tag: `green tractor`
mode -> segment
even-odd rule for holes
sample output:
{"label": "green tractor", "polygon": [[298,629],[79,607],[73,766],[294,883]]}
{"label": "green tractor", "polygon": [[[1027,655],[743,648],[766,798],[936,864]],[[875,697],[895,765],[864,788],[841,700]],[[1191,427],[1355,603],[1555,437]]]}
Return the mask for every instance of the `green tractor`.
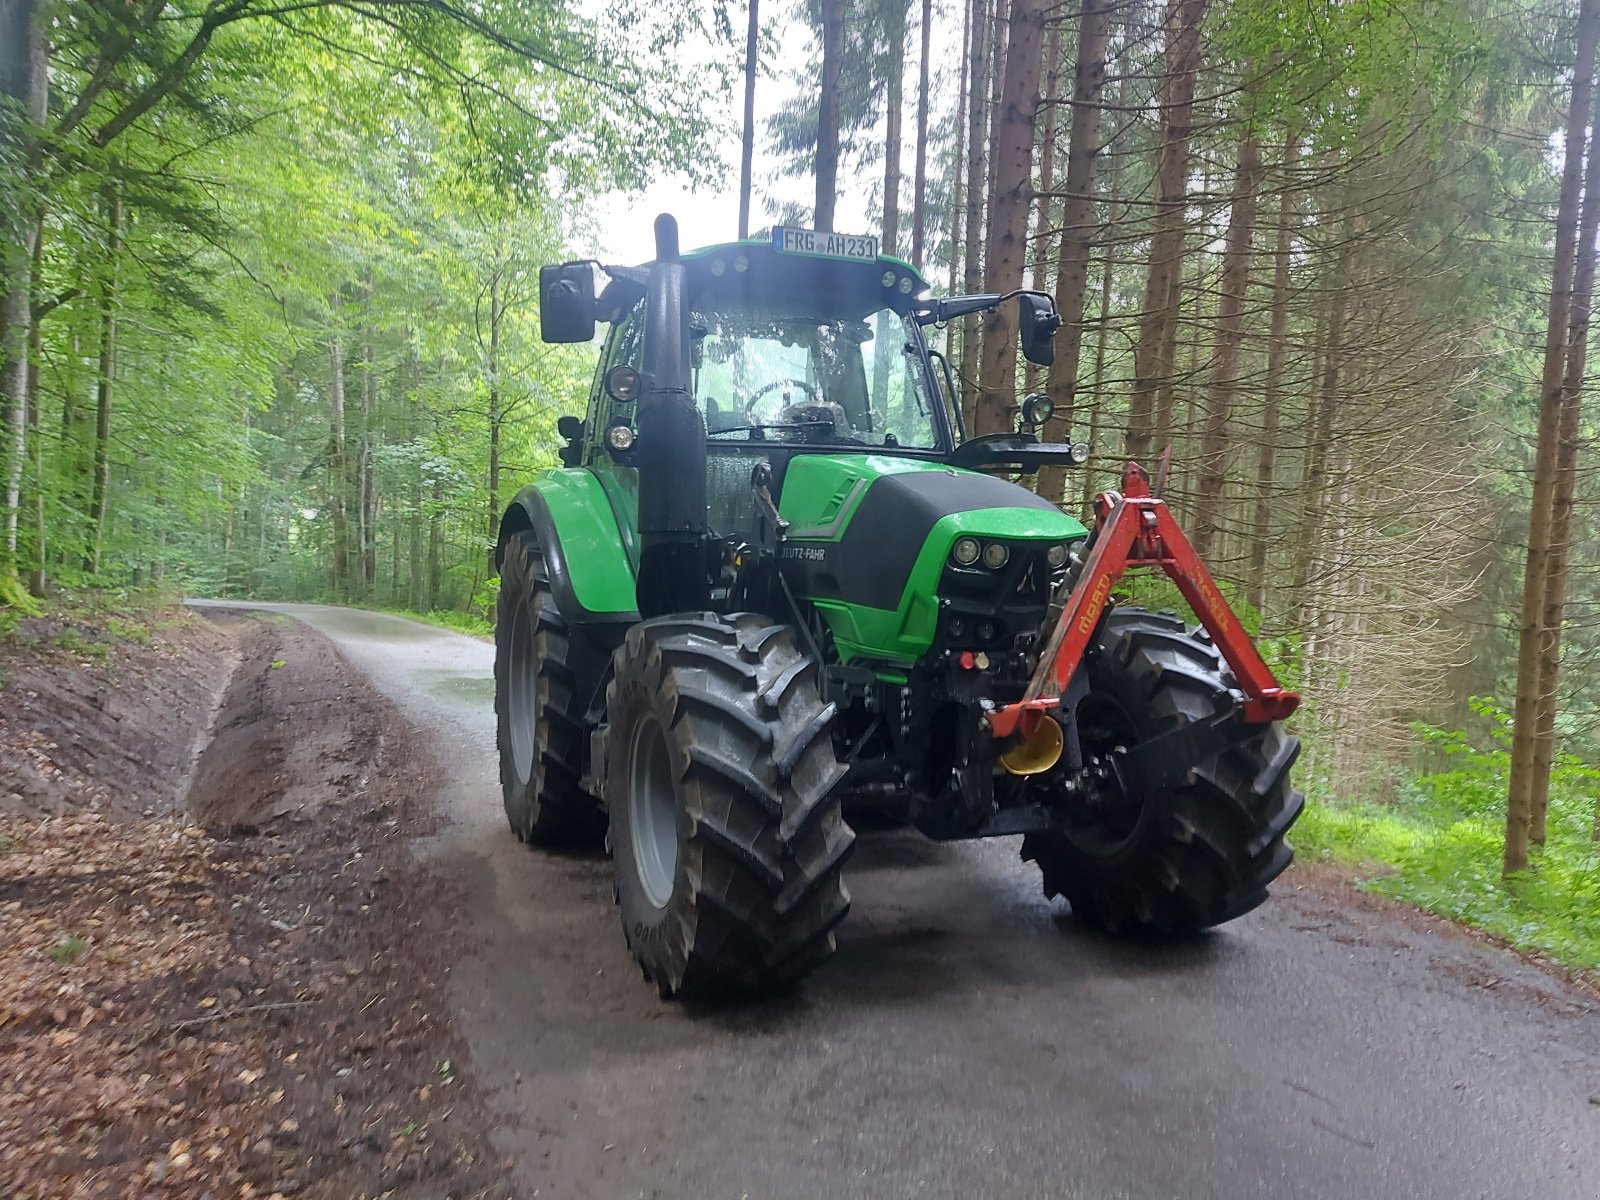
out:
{"label": "green tractor", "polygon": [[[1284,836],[1303,805],[1288,776],[1299,745],[1280,726],[1297,699],[1278,686],[1141,470],[1129,463],[1121,489],[1100,496],[1093,530],[1009,479],[1048,465],[1081,466],[1088,448],[1036,439],[1049,400],[1028,397],[1018,433],[965,437],[950,367],[927,336],[940,323],[1016,301],[1024,356],[1048,364],[1059,317],[1042,292],[935,299],[914,267],[878,253],[876,240],[792,229],[680,255],[675,222],[661,217],[653,263],[628,269],[581,261],[541,270],[541,334],[548,343],[591,342],[598,321],[610,325],[584,418],[562,417],[563,464],[526,487],[504,513],[494,558],[502,579],[496,628],[496,715],[505,811],[518,838],[543,845],[609,842],[624,935],[645,976],[668,998],[759,992],[797,979],[827,959],[849,902],[843,879],[856,809],[889,806],[935,840],[1022,834],[1022,854],[1089,925],[1128,934],[1177,934],[1212,927],[1253,909],[1292,857]],[[1125,568],[1162,568],[1189,599],[1202,625],[1114,603],[1110,589]]]}

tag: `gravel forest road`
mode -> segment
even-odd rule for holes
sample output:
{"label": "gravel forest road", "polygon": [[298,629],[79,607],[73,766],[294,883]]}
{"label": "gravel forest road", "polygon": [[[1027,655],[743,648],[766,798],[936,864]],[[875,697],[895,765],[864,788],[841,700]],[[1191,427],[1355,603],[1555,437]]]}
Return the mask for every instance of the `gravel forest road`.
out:
{"label": "gravel forest road", "polygon": [[616,923],[607,860],[527,851],[506,830],[496,781],[490,645],[392,616],[318,606],[262,605],[312,624],[402,710],[445,767],[444,829],[417,848],[430,869],[460,885],[459,945],[448,993],[474,1078],[495,1118],[494,1145],[513,1161],[516,1195],[548,1198],[802,1200],[814,1197],[1197,1200],[1524,1197],[1582,1200],[1600,1198],[1600,1006],[1507,954],[1437,924],[1290,874],[1265,907],[1208,938],[1180,945],[1125,945],[1084,931],[1040,895],[1033,868],[1017,860],[1015,841],[937,846],[905,831],[862,835],[847,878],[854,902],[834,960],[794,995],[759,1005],[701,1012],[662,1003],[632,965]]}

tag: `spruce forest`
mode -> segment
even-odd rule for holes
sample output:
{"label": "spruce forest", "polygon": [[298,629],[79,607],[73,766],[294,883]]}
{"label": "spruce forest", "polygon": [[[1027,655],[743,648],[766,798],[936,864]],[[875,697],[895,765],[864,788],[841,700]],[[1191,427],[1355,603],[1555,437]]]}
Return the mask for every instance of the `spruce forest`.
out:
{"label": "spruce forest", "polygon": [[[590,254],[612,261],[616,201],[665,178],[682,181],[681,209],[742,184],[750,229],[781,223],[874,234],[943,292],[1052,292],[1064,321],[1049,369],[1019,362],[1015,310],[953,322],[941,332],[970,431],[1013,429],[1022,396],[1046,390],[1055,404],[1045,438],[1089,441],[1090,466],[1027,481],[1075,514],[1118,480],[1123,462],[1172,455],[1166,497],[1281,678],[1302,693],[1299,852],[1367,869],[1373,887],[1575,965],[1600,963],[1600,523],[1587,357],[1600,225],[1600,0],[816,0],[734,6],[711,0],[614,7],[569,0],[159,0],[0,0],[2,246],[0,622],[97,588],[401,609],[481,631],[494,612],[493,543],[500,512],[523,483],[558,461],[557,417],[584,410],[594,355],[538,340],[538,266]],[[1141,600],[1178,608],[1177,593],[1141,580]]]}

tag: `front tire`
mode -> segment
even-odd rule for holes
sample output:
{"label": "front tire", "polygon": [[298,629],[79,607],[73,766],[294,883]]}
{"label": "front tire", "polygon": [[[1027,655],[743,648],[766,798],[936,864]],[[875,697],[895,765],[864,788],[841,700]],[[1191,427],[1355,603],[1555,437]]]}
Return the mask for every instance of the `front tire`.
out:
{"label": "front tire", "polygon": [[607,696],[607,727],[595,740],[610,824],[617,899],[626,939],[647,980],[655,982],[662,996],[701,999],[723,994],[764,992],[799,978],[832,955],[835,928],[849,908],[840,872],[855,836],[842,818],[836,787],[846,770],[834,756],[829,729],[834,709],[819,698],[817,662],[797,648],[793,630],[751,613],[723,617],[708,613],[658,618],[632,627],[614,658],[614,675]]}
{"label": "front tire", "polygon": [[[1045,895],[1065,897],[1080,920],[1110,932],[1169,935],[1194,932],[1232,920],[1258,906],[1267,896],[1267,885],[1289,865],[1293,853],[1284,836],[1303,808],[1303,796],[1290,785],[1289,769],[1298,753],[1299,741],[1273,722],[1218,754],[1195,765],[1185,784],[1147,795],[1122,794],[1112,781],[1065,833],[1028,834],[1021,855],[1041,867]],[[1090,690],[1078,709],[1085,756],[1106,755],[1116,744],[1132,745],[1218,713],[1233,704],[1234,681],[1217,650],[1202,633],[1189,631],[1176,616],[1121,608],[1108,613],[1085,658]]]}
{"label": "front tire", "polygon": [[571,660],[571,635],[552,597],[543,556],[531,532],[523,531],[510,538],[503,556],[496,622],[495,697],[498,754],[504,805],[509,824],[520,841],[548,845],[583,845],[596,843],[606,829],[606,816],[598,801],[581,787],[586,722]]}

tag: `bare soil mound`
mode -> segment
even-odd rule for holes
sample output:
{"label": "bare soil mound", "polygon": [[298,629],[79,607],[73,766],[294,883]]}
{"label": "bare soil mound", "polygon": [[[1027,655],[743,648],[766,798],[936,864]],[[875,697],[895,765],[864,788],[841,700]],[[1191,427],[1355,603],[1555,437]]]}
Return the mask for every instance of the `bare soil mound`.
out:
{"label": "bare soil mound", "polygon": [[171,813],[236,659],[230,634],[180,607],[83,605],[46,617],[24,618],[0,643],[0,813],[30,815],[96,812],[116,820]]}
{"label": "bare soil mound", "polygon": [[[0,710],[36,747],[75,746],[46,765],[23,760],[44,785],[5,783],[13,808],[32,805],[32,814],[0,813],[0,1079],[0,1190],[21,1200],[71,1196],[458,1197],[505,1194],[464,1072],[464,1054],[444,1021],[436,988],[448,970],[450,892],[420,871],[405,842],[430,826],[439,782],[433,762],[409,745],[391,709],[352,674],[320,635],[281,618],[220,614],[217,624],[174,616],[163,641],[110,652],[87,669],[61,664],[49,635],[5,648],[11,678],[52,679],[23,705]],[[214,708],[216,733],[186,784],[184,770],[162,776],[156,764],[182,763]],[[139,692],[132,708],[83,703],[113,679]],[[108,709],[142,713],[167,695],[169,721],[104,717]],[[121,762],[119,779],[142,789],[132,802],[93,772]],[[218,676],[233,679],[217,706]],[[195,821],[175,811],[185,795]]]}

